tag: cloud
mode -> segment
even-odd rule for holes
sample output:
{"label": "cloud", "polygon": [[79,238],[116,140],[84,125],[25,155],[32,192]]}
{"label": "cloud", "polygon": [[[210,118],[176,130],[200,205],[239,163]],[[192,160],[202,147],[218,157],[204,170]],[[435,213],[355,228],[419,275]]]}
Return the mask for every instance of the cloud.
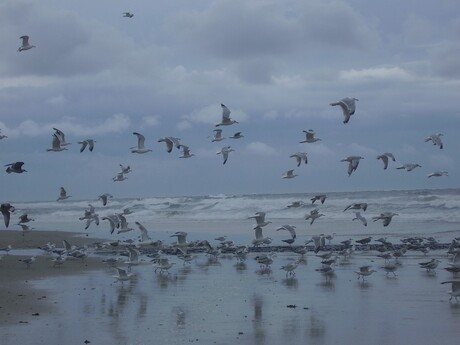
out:
{"label": "cloud", "polygon": [[157,116],[146,116],[142,117],[143,126],[153,127],[158,126],[159,122],[160,124],[159,117]]}
{"label": "cloud", "polygon": [[460,59],[457,58],[460,56],[460,43],[451,41],[446,41],[436,46],[432,49],[430,53],[430,57],[431,67],[434,74],[446,78],[460,78]]}
{"label": "cloud", "polygon": [[247,144],[246,148],[245,148],[248,152],[259,155],[268,156],[273,156],[278,154],[277,150],[266,144],[262,142],[254,142]]}
{"label": "cloud", "polygon": [[353,69],[339,72],[339,79],[347,82],[358,83],[366,82],[383,81],[402,81],[411,79],[411,74],[407,71],[399,67],[395,66],[393,67],[377,67],[357,70]]}
{"label": "cloud", "polygon": [[53,133],[53,128],[58,128],[67,134],[71,134],[80,136],[93,135],[100,135],[114,133],[119,133],[127,129],[131,124],[129,116],[122,114],[113,114],[98,124],[97,123],[90,126],[85,126],[77,122],[77,119],[72,117],[67,117],[57,122],[39,124],[32,120],[28,120],[22,121],[16,128],[8,128],[4,123],[0,122],[1,128],[4,128],[4,132],[11,138],[15,138],[25,136],[33,137]]}

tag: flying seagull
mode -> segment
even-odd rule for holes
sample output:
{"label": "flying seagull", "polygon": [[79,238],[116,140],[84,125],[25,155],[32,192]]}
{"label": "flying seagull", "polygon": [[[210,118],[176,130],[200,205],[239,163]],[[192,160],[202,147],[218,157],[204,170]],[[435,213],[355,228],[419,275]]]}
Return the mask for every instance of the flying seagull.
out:
{"label": "flying seagull", "polygon": [[351,219],[354,221],[355,220],[359,220],[364,224],[362,225],[367,226],[367,221],[365,217],[361,215],[362,214],[358,211],[356,211],[355,214],[355,218]]}
{"label": "flying seagull", "polygon": [[131,147],[131,152],[141,154],[146,153],[153,150],[146,148],[145,147],[145,139],[144,135],[141,134],[136,132],[133,132],[133,135],[136,135],[138,140],[138,142],[137,147]]}
{"label": "flying seagull", "polygon": [[427,175],[429,177],[427,178],[434,177],[448,176],[448,172],[446,171],[436,171]]}
{"label": "flying seagull", "polygon": [[230,110],[223,104],[221,104],[222,112],[222,118],[221,122],[218,123],[214,126],[226,126],[231,125],[235,123],[239,123],[236,121],[231,119],[230,116]]}
{"label": "flying seagull", "polygon": [[312,201],[312,205],[314,203],[318,200],[320,200],[321,204],[325,204],[324,203],[327,197],[326,194],[318,194],[320,195],[316,195],[310,199]]}
{"label": "flying seagull", "polygon": [[390,224],[391,221],[393,216],[398,215],[397,213],[389,212],[383,212],[385,213],[381,213],[380,216],[376,216],[372,218],[374,222],[380,220],[384,221],[383,222],[383,226],[386,227]]}
{"label": "flying seagull", "polygon": [[407,163],[395,168],[398,169],[404,169],[408,172],[412,171],[413,170],[418,167],[421,167],[421,165],[414,163]]}
{"label": "flying seagull", "polygon": [[359,164],[359,161],[365,157],[357,156],[350,156],[340,160],[343,162],[348,162],[348,176],[350,176],[357,168]]}
{"label": "flying seagull", "polygon": [[35,47],[34,45],[30,45],[29,42],[29,36],[25,35],[23,36],[21,36],[20,39],[22,39],[22,43],[21,47],[18,48],[18,52],[19,52],[23,51],[28,50]]}
{"label": "flying seagull", "polygon": [[301,165],[302,161],[306,164],[308,163],[307,153],[305,152],[298,152],[291,155],[290,154],[290,158],[295,158],[297,163],[297,167],[299,167]]}
{"label": "flying seagull", "polygon": [[444,135],[441,133],[436,133],[429,136],[430,137],[425,138],[425,142],[432,141],[433,145],[438,146],[439,146],[440,149],[443,149],[443,143],[440,137]]}
{"label": "flying seagull", "polygon": [[4,223],[7,229],[8,227],[10,222],[10,218],[11,212],[14,212],[15,210],[14,206],[13,206],[9,203],[2,203],[0,206],[0,210],[4,218]]}
{"label": "flying seagull", "polygon": [[61,146],[66,146],[72,143],[66,142],[65,135],[66,134],[62,131],[56,128],[53,128],[53,129],[55,132],[55,134],[59,140]]}
{"label": "flying seagull", "polygon": [[58,136],[55,132],[53,135],[52,143],[52,147],[47,149],[46,151],[61,152],[59,151],[67,150],[67,148],[63,147],[62,148],[61,141]]}
{"label": "flying seagull", "polygon": [[342,110],[344,118],[343,122],[344,124],[348,123],[350,118],[355,112],[356,108],[355,101],[359,101],[358,100],[357,98],[351,98],[347,97],[337,102],[330,103],[331,106],[340,106]]}
{"label": "flying seagull", "polygon": [[389,160],[390,158],[394,163],[395,159],[395,158],[393,154],[388,152],[377,156],[377,159],[381,159],[384,164],[384,170],[387,169]]}
{"label": "flying seagull", "polygon": [[315,132],[311,129],[310,129],[307,131],[303,130],[306,136],[306,139],[302,141],[298,142],[301,143],[312,143],[317,141],[321,141],[321,139],[315,137]]}
{"label": "flying seagull", "polygon": [[218,154],[222,154],[223,158],[223,164],[225,164],[227,162],[228,156],[230,152],[235,151],[234,149],[229,146],[227,146],[220,149],[222,150],[216,153]]}
{"label": "flying seagull", "polygon": [[64,200],[71,197],[70,195],[67,195],[67,193],[65,189],[63,188],[65,187],[60,187],[60,194],[56,201]]}
{"label": "flying seagull", "polygon": [[294,175],[294,170],[292,169],[287,171],[282,175],[283,180],[284,179],[290,179],[295,177],[299,175],[295,174]]}
{"label": "flying seagull", "polygon": [[188,146],[184,145],[180,145],[180,148],[182,148],[182,155],[178,157],[181,158],[189,158],[195,155],[191,153],[190,154],[190,150]]}
{"label": "flying seagull", "polygon": [[178,149],[180,148],[179,138],[169,136],[158,139],[158,142],[165,142],[168,154],[169,153],[172,151],[172,150],[174,146]]}
{"label": "flying seagull", "polygon": [[80,152],[83,152],[87,146],[90,152],[92,152],[94,148],[94,144],[96,141],[92,139],[87,139],[79,142],[78,143],[82,145],[80,149]]}
{"label": "flying seagull", "polygon": [[124,16],[122,17],[131,18],[135,15],[129,12],[124,12],[123,15]]}
{"label": "flying seagull", "polygon": [[224,140],[222,139],[226,139],[222,136],[222,129],[215,129],[213,130],[214,134],[212,141],[213,142],[218,142]]}
{"label": "flying seagull", "polygon": [[24,162],[17,162],[13,163],[7,164],[5,166],[7,167],[6,171],[8,174],[13,173],[20,173],[27,172],[27,170],[23,169]]}
{"label": "flying seagull", "polygon": [[228,138],[235,139],[239,139],[245,137],[242,134],[242,132],[237,132],[235,133],[231,136]]}

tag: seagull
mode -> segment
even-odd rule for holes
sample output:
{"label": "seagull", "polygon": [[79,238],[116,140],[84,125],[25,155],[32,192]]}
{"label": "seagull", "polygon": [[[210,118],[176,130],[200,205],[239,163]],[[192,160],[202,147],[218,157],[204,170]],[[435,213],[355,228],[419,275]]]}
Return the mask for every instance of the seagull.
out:
{"label": "seagull", "polygon": [[303,130],[303,131],[306,135],[306,139],[302,141],[298,142],[301,143],[312,143],[317,141],[321,141],[321,139],[315,137],[315,132],[311,129],[310,129],[307,131]]}
{"label": "seagull", "polygon": [[180,148],[182,148],[182,155],[178,157],[181,158],[189,158],[195,155],[191,153],[190,154],[190,150],[188,146],[184,145],[180,145]]}
{"label": "seagull", "polygon": [[133,135],[136,135],[138,140],[138,142],[137,147],[132,147],[131,150],[132,153],[136,153],[141,154],[146,153],[153,150],[146,148],[145,147],[145,139],[144,135],[141,134],[136,132],[133,132]]}
{"label": "seagull", "polygon": [[94,148],[94,144],[96,141],[92,139],[87,139],[79,142],[78,143],[82,145],[80,149],[80,152],[83,152],[87,146],[90,152],[92,152]]}
{"label": "seagull", "polygon": [[318,194],[320,195],[316,195],[310,199],[312,202],[313,205],[317,200],[320,200],[321,204],[325,204],[324,203],[327,197],[325,194]]}
{"label": "seagull", "polygon": [[365,281],[365,277],[370,275],[376,271],[372,269],[370,269],[371,266],[366,265],[368,266],[363,266],[359,267],[359,271],[356,271],[354,272],[358,274],[358,279],[360,279],[361,278],[363,282]]}
{"label": "seagull", "polygon": [[425,138],[425,142],[432,141],[433,145],[437,145],[441,148],[439,149],[443,149],[443,143],[440,137],[444,135],[441,133],[436,133],[429,136],[430,137]]}
{"label": "seagull", "polygon": [[292,239],[295,239],[296,237],[296,227],[292,225],[282,225],[276,229],[276,231],[285,230],[289,232],[291,236]]}
{"label": "seagull", "polygon": [[397,264],[393,263],[388,263],[384,265],[386,266],[381,267],[386,271],[386,275],[388,278],[389,273],[392,273],[395,278],[397,276],[395,272],[397,270],[398,266]]}
{"label": "seagull", "polygon": [[150,241],[151,239],[149,235],[147,230],[140,222],[136,221],[135,224],[138,226],[141,233],[141,242],[143,242]]}
{"label": "seagull", "polygon": [[181,247],[187,247],[188,245],[188,241],[187,243],[186,238],[188,234],[189,233],[185,232],[179,231],[170,236],[171,237],[177,237],[177,243],[174,245]]}
{"label": "seagull", "polygon": [[265,221],[266,212],[256,212],[255,215],[248,217],[248,219],[255,219],[256,223],[257,223],[254,227],[255,230],[258,227],[263,227],[271,223],[271,221]]}
{"label": "seagull", "polygon": [[341,160],[343,162],[347,162],[349,163],[348,168],[348,176],[349,176],[354,172],[352,171],[356,171],[357,168],[361,159],[364,159],[364,157],[358,156],[349,156]]}
{"label": "seagull", "polygon": [[288,275],[290,276],[295,276],[295,271],[294,271],[298,266],[300,262],[299,260],[296,260],[286,265],[282,266],[281,265],[281,269],[285,270],[286,272],[286,277],[287,279]]}
{"label": "seagull", "polygon": [[129,228],[128,225],[127,219],[121,214],[119,214],[117,215],[120,223],[119,229],[117,232],[117,234],[123,233],[135,230],[133,228]]}
{"label": "seagull", "polygon": [[83,217],[79,217],[79,220],[85,220],[86,218],[86,223],[85,230],[89,228],[90,224],[94,221],[97,226],[99,225],[99,217],[95,210],[94,206],[90,204],[88,204],[89,208],[89,210],[85,210],[84,216]]}
{"label": "seagull", "polygon": [[22,231],[22,236],[24,236],[26,232],[29,232],[34,229],[25,224],[16,224],[21,227]]}
{"label": "seagull", "polygon": [[450,301],[453,299],[451,298],[455,298],[456,302],[459,302],[458,297],[460,297],[460,280],[451,280],[449,281],[445,281],[440,283],[443,284],[451,284],[451,290],[448,292],[451,296],[449,300]]}
{"label": "seagull", "polygon": [[106,206],[107,204],[108,198],[113,198],[113,196],[112,195],[108,193],[104,193],[104,194],[99,195],[98,200],[101,200],[103,204],[103,206]]}
{"label": "seagull", "polygon": [[172,262],[171,264],[167,258],[160,258],[155,260],[156,264],[152,266],[155,268],[155,272],[158,270],[160,270],[160,274],[161,274],[166,271],[169,275],[169,269],[176,263]]}
{"label": "seagull", "polygon": [[56,201],[64,200],[71,197],[70,195],[67,195],[67,193],[65,189],[63,188],[65,187],[60,187],[60,194]]}
{"label": "seagull", "polygon": [[354,241],[358,243],[360,244],[363,245],[369,244],[372,240],[372,237],[367,237],[362,239],[356,240]]}
{"label": "seagull", "polygon": [[283,180],[284,179],[290,179],[295,177],[299,175],[295,174],[294,175],[294,170],[292,169],[287,171],[282,175]]}
{"label": "seagull", "polygon": [[18,48],[18,52],[31,49],[35,47],[34,45],[30,45],[29,42],[29,36],[25,35],[23,36],[21,36],[20,39],[22,39],[22,43],[21,47]]}
{"label": "seagull", "polygon": [[120,268],[117,267],[116,269],[118,274],[113,276],[111,276],[117,280],[115,281],[121,281],[121,282],[123,286],[124,281],[127,281],[132,279],[135,275],[134,273],[128,272],[124,269]]}
{"label": "seagull", "polygon": [[358,212],[355,212],[355,218],[351,219],[354,221],[355,220],[359,220],[364,224],[362,225],[367,226],[367,221],[365,217],[360,214],[362,213]]}
{"label": "seagull", "polygon": [[61,152],[59,151],[67,150],[67,148],[63,147],[62,146],[61,140],[60,140],[58,135],[55,132],[53,135],[52,143],[52,147],[47,149],[46,151]]}
{"label": "seagull", "polygon": [[436,171],[427,175],[429,177],[427,178],[434,177],[448,176],[448,172],[446,171]]}
{"label": "seagull", "polygon": [[296,208],[305,206],[305,203],[302,201],[295,201],[291,202],[288,206],[287,204],[287,208]]}
{"label": "seagull", "polygon": [[135,15],[129,12],[124,12],[123,15],[123,17],[131,18]]}
{"label": "seagull", "polygon": [[34,220],[33,218],[29,218],[29,217],[27,213],[22,214],[19,218],[20,218],[20,219],[18,223],[18,224],[23,223],[27,223],[31,221],[35,221]]}
{"label": "seagull", "polygon": [[12,245],[10,244],[9,244],[5,247],[0,248],[0,251],[5,251],[7,256],[8,254],[9,256],[9,253],[12,249]]}
{"label": "seagull", "polygon": [[121,164],[119,164],[119,165],[121,169],[121,173],[126,174],[130,173],[132,171],[130,167],[131,166],[126,166],[126,167]]}
{"label": "seagull", "polygon": [[228,138],[233,139],[239,139],[245,137],[242,134],[242,132],[237,132],[235,133],[231,136]]}
{"label": "seagull", "polygon": [[129,268],[132,265],[137,265],[140,263],[139,258],[140,252],[136,249],[131,246],[127,246],[126,248],[128,251],[128,261],[125,261],[126,265],[127,263]]}
{"label": "seagull", "polygon": [[308,163],[307,153],[305,152],[298,152],[291,155],[290,154],[290,158],[295,158],[297,162],[297,167],[299,167],[301,165],[302,161],[306,164]]}
{"label": "seagull", "polygon": [[129,179],[122,173],[118,173],[117,176],[116,176],[111,179],[115,182],[119,181],[123,181],[127,179]]}
{"label": "seagull", "polygon": [[254,227],[255,233],[255,238],[256,239],[252,240],[252,244],[257,247],[258,246],[262,244],[264,244],[269,245],[272,241],[273,240],[269,237],[265,237],[263,236],[262,227],[258,226],[256,226]]}
{"label": "seagull", "polygon": [[432,258],[434,259],[429,260],[431,261],[425,262],[419,263],[419,264],[421,268],[425,268],[427,271],[431,271],[434,272],[434,271],[437,267],[440,262],[440,260]]}
{"label": "seagull", "polygon": [[418,167],[420,167],[422,166],[416,163],[407,163],[395,168],[398,169],[404,169],[408,172],[412,171],[413,170]]}
{"label": "seagull", "polygon": [[7,138],[9,138],[7,136],[2,134],[1,132],[1,128],[0,130],[0,140]]}
{"label": "seagull", "polygon": [[7,229],[9,225],[11,212],[14,212],[15,210],[14,206],[13,206],[9,203],[2,203],[0,206],[0,210],[4,218],[4,222]]}
{"label": "seagull", "polygon": [[227,146],[220,149],[222,150],[216,153],[218,154],[222,154],[223,158],[223,164],[225,164],[226,163],[228,158],[229,152],[235,151],[234,149],[229,146]]}
{"label": "seagull", "polygon": [[380,216],[376,216],[372,218],[374,222],[379,220],[383,220],[383,226],[386,227],[390,224],[391,221],[393,216],[398,215],[397,213],[389,212],[383,212],[385,213],[381,213]]}
{"label": "seagull", "polygon": [[216,124],[215,126],[217,127],[220,126],[224,126],[231,125],[235,123],[239,123],[236,121],[231,119],[230,116],[230,110],[223,104],[221,104],[222,112],[222,118],[221,122]]}
{"label": "seagull", "polygon": [[32,256],[32,257],[24,259],[19,259],[19,261],[24,262],[26,264],[27,268],[30,268],[31,264],[35,261],[35,256]]}
{"label": "seagull", "polygon": [[359,101],[358,100],[357,98],[351,98],[347,97],[337,102],[330,103],[331,106],[340,106],[342,110],[344,118],[343,122],[344,124],[348,123],[350,118],[355,112],[356,108],[355,101]]}
{"label": "seagull", "polygon": [[23,169],[24,162],[17,162],[13,163],[7,164],[5,166],[7,167],[6,171],[8,174],[13,173],[20,173],[27,172],[27,170]]}
{"label": "seagull", "polygon": [[54,134],[58,137],[61,146],[66,146],[71,144],[72,143],[67,143],[65,139],[65,135],[64,132],[56,128],[54,128],[52,129],[56,132]]}
{"label": "seagull", "polygon": [[180,148],[179,138],[168,136],[166,137],[165,137],[158,139],[158,142],[165,142],[167,150],[167,151],[169,154],[172,150],[174,146],[178,149]]}
{"label": "seagull", "polygon": [[353,210],[358,210],[363,209],[361,210],[366,211],[367,209],[368,204],[366,203],[354,203],[349,205],[342,211],[344,212],[350,209]]}
{"label": "seagull", "polygon": [[320,214],[318,209],[314,209],[310,211],[310,214],[305,215],[304,219],[306,220],[311,219],[310,224],[311,226],[315,220],[316,219],[322,216],[324,216],[324,214]]}
{"label": "seagull", "polygon": [[379,159],[381,159],[384,164],[384,170],[386,170],[388,166],[389,159],[391,159],[394,163],[395,159],[395,158],[393,154],[388,152],[377,156],[376,158]]}
{"label": "seagull", "polygon": [[109,215],[100,219],[105,220],[106,220],[109,222],[110,228],[110,232],[112,235],[115,229],[120,227],[120,221],[118,217],[118,215],[116,215],[112,214],[114,215]]}
{"label": "seagull", "polygon": [[218,142],[223,140],[224,139],[226,138],[222,137],[222,129],[215,129],[213,130],[214,134],[212,141],[213,142]]}

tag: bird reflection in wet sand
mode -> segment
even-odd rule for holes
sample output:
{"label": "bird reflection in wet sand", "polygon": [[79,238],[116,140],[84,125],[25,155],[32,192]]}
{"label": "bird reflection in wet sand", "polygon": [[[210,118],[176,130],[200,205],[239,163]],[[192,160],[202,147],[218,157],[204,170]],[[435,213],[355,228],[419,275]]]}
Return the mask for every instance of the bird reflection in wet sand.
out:
{"label": "bird reflection in wet sand", "polygon": [[263,303],[264,305],[263,297],[260,295],[256,294],[253,298],[254,314],[253,324],[254,330],[254,343],[257,344],[265,344],[265,330],[263,326]]}

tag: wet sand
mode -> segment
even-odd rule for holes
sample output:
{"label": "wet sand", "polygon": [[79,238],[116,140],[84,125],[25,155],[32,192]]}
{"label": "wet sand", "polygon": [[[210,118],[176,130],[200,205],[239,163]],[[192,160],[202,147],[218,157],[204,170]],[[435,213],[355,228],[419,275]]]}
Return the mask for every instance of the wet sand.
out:
{"label": "wet sand", "polygon": [[[155,273],[148,257],[143,257],[145,263],[132,267],[137,278],[123,284],[113,281],[114,270],[102,264],[99,257],[89,257],[86,262],[70,261],[60,268],[52,268],[48,257],[42,257],[29,269],[14,256],[5,257],[0,263],[0,270],[6,279],[2,279],[2,287],[5,282],[13,284],[6,295],[2,292],[2,300],[11,299],[1,310],[0,344],[83,344],[86,339],[93,344],[267,344],[391,344],[414,343],[418,344],[455,343],[460,336],[460,303],[449,303],[448,286],[439,283],[451,279],[453,275],[442,269],[450,261],[444,250],[435,250],[426,256],[409,250],[400,261],[396,277],[387,277],[381,267],[384,261],[371,252],[356,252],[349,260],[341,259],[336,266],[334,276],[329,280],[315,270],[321,266],[320,259],[310,252],[297,269],[295,277],[287,277],[281,267],[299,256],[289,252],[277,253],[271,271],[261,270],[254,257],[260,253],[251,253],[245,263],[239,265],[230,254],[213,260],[203,253],[197,254],[191,264],[184,265],[174,256],[169,257],[175,263],[169,275]],[[377,271],[362,284],[354,272],[360,265],[371,264]],[[436,274],[421,269],[417,263],[438,257],[441,261]]]}

